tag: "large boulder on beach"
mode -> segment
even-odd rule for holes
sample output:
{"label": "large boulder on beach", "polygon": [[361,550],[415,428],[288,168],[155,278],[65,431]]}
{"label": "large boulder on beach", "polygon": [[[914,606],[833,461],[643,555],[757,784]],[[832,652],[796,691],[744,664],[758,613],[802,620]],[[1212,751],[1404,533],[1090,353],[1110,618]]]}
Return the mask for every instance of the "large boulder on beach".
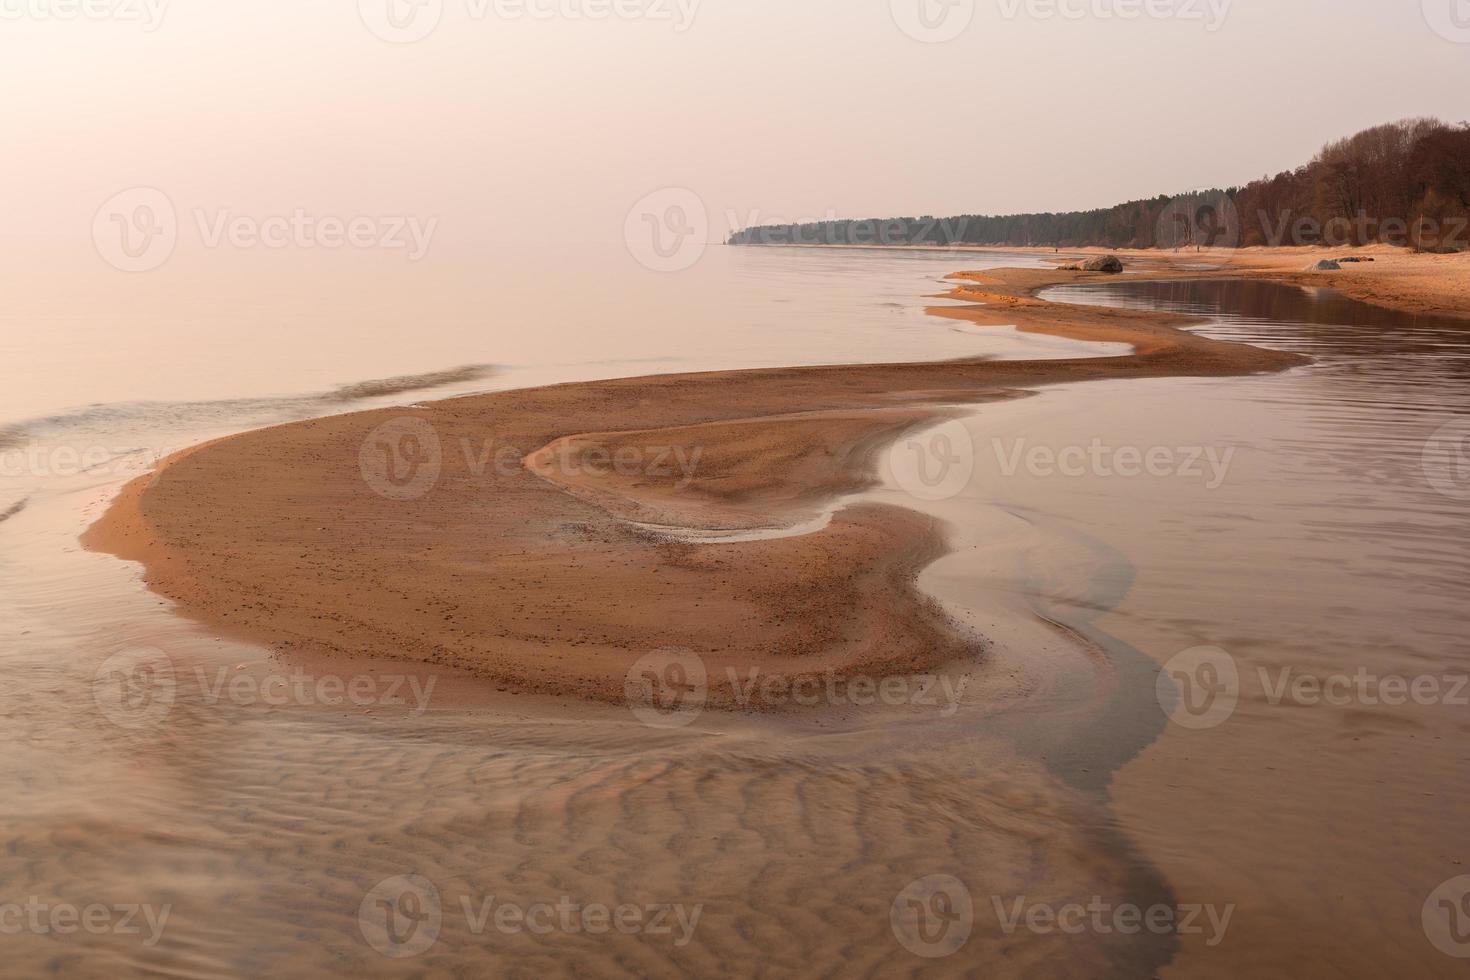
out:
{"label": "large boulder on beach", "polygon": [[1108,255],[1092,259],[1082,264],[1082,271],[1091,272],[1099,272],[1113,274],[1123,273],[1123,263],[1116,255]]}
{"label": "large boulder on beach", "polygon": [[1341,266],[1338,261],[1332,260],[1321,260],[1308,267],[1306,271],[1341,271]]}
{"label": "large boulder on beach", "polygon": [[1059,271],[1071,271],[1098,272],[1115,274],[1123,272],[1123,265],[1119,257],[1108,255],[1081,262],[1066,265],[1059,267]]}

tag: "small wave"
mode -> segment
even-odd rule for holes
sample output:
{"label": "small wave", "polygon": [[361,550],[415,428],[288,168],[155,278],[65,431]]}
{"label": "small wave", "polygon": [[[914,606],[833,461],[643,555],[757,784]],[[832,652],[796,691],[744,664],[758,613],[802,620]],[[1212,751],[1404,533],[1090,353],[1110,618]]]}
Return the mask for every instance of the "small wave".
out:
{"label": "small wave", "polygon": [[[341,386],[322,393],[296,396],[224,399],[194,402],[123,402],[91,405],[77,410],[0,426],[0,451],[20,447],[34,440],[83,431],[96,438],[125,439],[142,431],[187,429],[191,431],[262,425],[334,413],[353,403],[471,382],[492,376],[496,369],[490,365],[468,365],[440,371],[368,380]],[[118,454],[143,451],[135,448],[118,448]]]}
{"label": "small wave", "polygon": [[321,397],[325,401],[335,403],[348,402],[440,387],[477,380],[491,376],[495,372],[491,365],[467,365],[451,369],[414,375],[407,375],[359,382],[339,387]]}

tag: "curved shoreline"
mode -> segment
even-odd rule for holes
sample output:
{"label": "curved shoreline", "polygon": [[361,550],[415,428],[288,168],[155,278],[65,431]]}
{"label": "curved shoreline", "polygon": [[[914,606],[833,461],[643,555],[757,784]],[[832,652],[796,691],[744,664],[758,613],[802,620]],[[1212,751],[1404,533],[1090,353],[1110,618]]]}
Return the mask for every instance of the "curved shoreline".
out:
{"label": "curved shoreline", "polygon": [[[508,690],[622,702],[625,674],[642,655],[671,646],[695,651],[710,665],[710,705],[733,707],[736,693],[724,678],[756,671],[790,681],[832,673],[878,677],[926,671],[975,653],[975,643],[914,587],[917,573],[945,550],[944,535],[927,518],[900,508],[864,504],[846,509],[822,529],[799,537],[693,545],[661,539],[629,523],[747,529],[800,521],[824,500],[871,486],[877,454],[905,432],[948,415],[951,406],[1013,396],[1017,388],[1106,378],[1228,375],[1280,370],[1305,362],[1305,357],[1195,336],[1181,330],[1199,318],[1047,303],[1034,295],[1047,286],[1099,277],[1031,269],[961,274],[949,298],[985,304],[931,308],[935,315],[1068,337],[1133,344],[1133,355],[1038,361],[966,361],[775,369],[622,379],[480,395],[295,423],[233,436],[184,452],[127,489],[86,537],[87,546],[144,564],[147,584],[197,619],[280,650],[419,660],[480,673]],[[416,499],[392,499],[370,488],[359,465],[365,439],[394,419],[416,419],[438,438],[443,469],[432,488]],[[639,467],[625,474],[596,461],[679,454],[697,469]]]}

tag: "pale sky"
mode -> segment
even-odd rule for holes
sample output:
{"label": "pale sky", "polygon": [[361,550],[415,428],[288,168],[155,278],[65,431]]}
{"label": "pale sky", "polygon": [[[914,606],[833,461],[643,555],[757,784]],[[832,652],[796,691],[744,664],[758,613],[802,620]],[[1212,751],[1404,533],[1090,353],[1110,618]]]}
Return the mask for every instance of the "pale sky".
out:
{"label": "pale sky", "polygon": [[[367,25],[392,32],[377,0],[0,0],[0,130],[6,135],[0,251],[70,242],[108,196],[135,185],[162,188],[180,207],[437,216],[440,246],[467,248],[517,240],[616,241],[632,203],[662,187],[689,187],[707,204],[717,239],[731,213],[738,223],[844,216],[1074,209],[1246,180],[1305,162],[1327,140],[1410,114],[1470,118],[1470,4],[1457,0],[979,0],[966,27],[967,0],[615,0],[626,16],[593,21],[574,0],[518,0],[543,16],[518,15],[514,0],[419,0],[443,6],[437,27],[416,43],[388,44]],[[1131,20],[1098,16],[1148,4],[1177,15]],[[964,30],[944,44],[922,41],[921,1],[934,31]],[[61,16],[82,3],[93,15]]]}

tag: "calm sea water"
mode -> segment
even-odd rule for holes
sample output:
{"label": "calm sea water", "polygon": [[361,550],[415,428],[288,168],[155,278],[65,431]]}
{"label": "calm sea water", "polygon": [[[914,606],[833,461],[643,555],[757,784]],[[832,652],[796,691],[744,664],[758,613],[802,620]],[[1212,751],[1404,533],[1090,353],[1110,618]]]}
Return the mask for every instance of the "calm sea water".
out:
{"label": "calm sea water", "polygon": [[[1393,703],[1354,694],[1344,703],[1271,695],[1282,673],[1452,679],[1469,668],[1463,618],[1470,595],[1470,469],[1459,466],[1470,405],[1470,337],[1459,322],[1394,315],[1326,293],[1251,283],[1120,283],[1051,291],[1055,300],[1196,311],[1210,334],[1306,352],[1318,361],[1280,376],[1084,384],[980,409],[964,423],[974,475],[944,500],[917,500],[892,479],[870,497],[928,511],[951,525],[957,549],[924,574],[923,585],[996,640],[994,667],[1023,693],[926,725],[858,735],[726,728],[683,740],[601,720],[573,731],[520,708],[369,715],[181,697],[166,724],[130,731],[98,706],[97,665],[127,647],[163,648],[182,665],[254,672],[261,652],[202,632],[147,593],[132,566],[80,551],[75,539],[121,484],[164,452],[221,434],[295,418],[494,387],[704,368],[990,356],[1071,356],[1093,348],[1000,331],[969,331],[921,312],[947,272],[1032,259],[919,253],[713,249],[691,273],[655,277],[618,256],[504,257],[377,278],[345,267],[306,281],[274,270],[178,269],[21,304],[6,319],[0,356],[29,370],[0,394],[6,470],[0,477],[0,730],[5,735],[2,895],[173,906],[173,923],[151,947],[125,935],[18,937],[15,960],[36,970],[105,974],[148,968],[178,975],[309,974],[333,965],[388,976],[468,964],[619,975],[709,971],[730,957],[763,955],[795,974],[819,959],[878,974],[909,973],[918,965],[889,932],[888,901],[911,878],[945,872],[966,883],[980,920],[961,965],[1073,963],[1082,976],[1135,975],[1175,955],[1183,976],[1308,964],[1296,975],[1359,975],[1367,967],[1452,976],[1455,963],[1427,940],[1420,909],[1457,871],[1470,797],[1464,777],[1467,710],[1448,701]],[[529,901],[571,888],[586,898],[704,899],[711,917],[690,948],[653,955],[633,937],[593,946],[519,938],[500,947],[450,927],[428,959],[399,964],[372,953],[358,930],[365,888],[410,871]],[[1236,906],[1228,943],[1002,935],[986,896],[1042,886],[1046,867],[1060,896],[1109,894],[1123,874],[1157,876],[1180,901]],[[1206,646],[1237,676],[1230,713],[1206,728],[1168,721],[1198,663],[1175,656]],[[1127,465],[1130,452],[1157,462],[1150,473]],[[1061,623],[1085,644],[1064,643],[1048,623]],[[354,384],[424,375],[374,390]]]}

